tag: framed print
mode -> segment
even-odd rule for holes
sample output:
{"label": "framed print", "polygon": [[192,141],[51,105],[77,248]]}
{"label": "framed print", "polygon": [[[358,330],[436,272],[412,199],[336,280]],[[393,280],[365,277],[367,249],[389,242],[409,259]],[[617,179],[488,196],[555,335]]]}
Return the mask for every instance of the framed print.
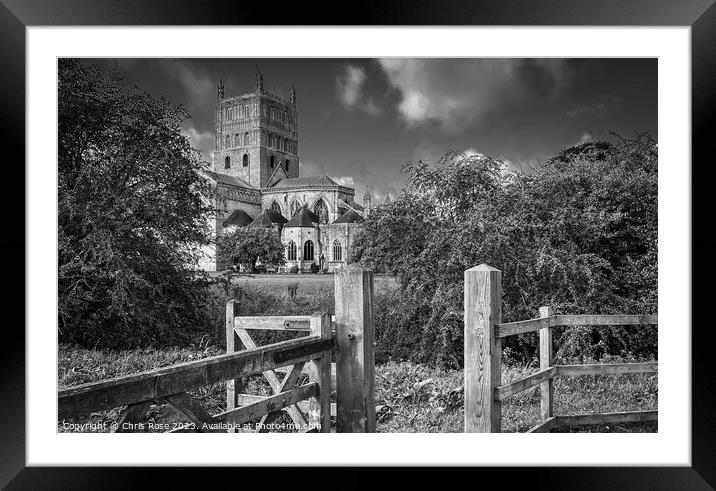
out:
{"label": "framed print", "polygon": [[705,166],[716,75],[716,8],[709,2],[612,4],[552,1],[538,6],[525,2],[420,2],[407,11],[395,4],[357,9],[350,25],[316,13],[320,7],[276,8],[266,26],[265,5],[205,3],[139,3],[3,2],[5,143],[27,196],[5,193],[8,211],[25,204],[24,220],[12,213],[5,245],[25,283],[25,333],[9,328],[3,365],[2,484],[14,489],[128,484],[136,475],[106,466],[462,466],[499,476],[501,466],[526,467],[552,488],[604,489],[604,474],[617,489],[711,489],[715,483],[712,408],[715,387],[707,364],[711,330],[694,315],[708,306],[709,287],[692,280],[710,276],[714,244],[692,218],[707,211]]}

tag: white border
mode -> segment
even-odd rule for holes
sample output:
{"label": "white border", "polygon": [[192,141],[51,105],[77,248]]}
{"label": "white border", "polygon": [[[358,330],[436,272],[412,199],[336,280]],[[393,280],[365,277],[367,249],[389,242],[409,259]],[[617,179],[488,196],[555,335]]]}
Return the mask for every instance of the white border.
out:
{"label": "white border", "polygon": [[[308,464],[346,464],[609,465],[690,465],[690,324],[690,28],[134,28],[32,28],[27,30],[27,169],[28,255],[27,272],[27,464],[147,465]],[[57,56],[88,57],[370,57],[380,56],[423,57],[659,57],[659,318],[659,432],[654,434],[464,434],[290,435],[282,434],[242,435],[56,434],[56,233],[46,219],[56,207],[56,60]],[[279,451],[281,445],[299,445],[300,451]],[[238,39],[261,40],[255,43],[236,43]]]}

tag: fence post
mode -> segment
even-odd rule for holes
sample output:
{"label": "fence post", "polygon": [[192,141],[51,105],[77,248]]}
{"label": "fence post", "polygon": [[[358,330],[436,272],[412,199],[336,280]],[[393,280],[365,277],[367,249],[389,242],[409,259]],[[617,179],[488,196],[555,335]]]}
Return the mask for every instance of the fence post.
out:
{"label": "fence post", "polygon": [[[309,382],[316,382],[319,387],[318,394],[310,399],[309,404],[309,426],[316,429],[320,432],[330,433],[331,425],[330,403],[331,389],[331,358],[332,350],[323,351],[320,358],[311,360]],[[332,339],[331,324],[331,319],[329,313],[313,314],[310,321],[311,334],[315,336],[319,336],[323,339]]]}
{"label": "fence post", "polygon": [[501,271],[485,264],[464,271],[464,379],[465,419],[464,432],[497,433],[501,432],[501,402],[494,399],[495,387],[501,386],[501,339],[495,337],[495,324],[501,322]]}
{"label": "fence post", "polygon": [[[552,328],[548,326],[540,329],[539,333],[540,351],[540,369],[543,370],[552,366],[553,362],[553,355]],[[540,399],[541,419],[544,420],[553,416],[553,379],[552,378],[540,384]],[[551,307],[546,306],[539,309],[540,317],[550,317],[552,314]]]}
{"label": "fence post", "polygon": [[[236,352],[237,333],[235,331],[235,316],[237,304],[236,300],[230,300],[226,305],[226,354]],[[236,408],[237,402],[237,395],[240,390],[241,379],[236,379],[234,380],[227,380],[226,384],[227,406],[227,411]]]}
{"label": "fence post", "polygon": [[337,349],[336,354],[336,377],[337,399],[336,432],[371,433],[376,431],[374,391],[374,333],[372,305],[373,301],[373,273],[355,265],[339,269],[335,277],[335,316]]}

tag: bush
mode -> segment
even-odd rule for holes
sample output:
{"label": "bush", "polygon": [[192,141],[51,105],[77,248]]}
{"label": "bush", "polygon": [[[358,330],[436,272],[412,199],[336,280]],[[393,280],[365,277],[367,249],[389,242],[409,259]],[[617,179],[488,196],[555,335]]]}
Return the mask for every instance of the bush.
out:
{"label": "bush", "polygon": [[[376,206],[356,238],[355,254],[360,263],[369,268],[398,275],[403,289],[402,310],[393,313],[398,322],[387,324],[396,328],[398,346],[413,347],[413,361],[428,362],[447,367],[461,367],[463,355],[463,271],[484,262],[502,270],[503,321],[510,322],[535,317],[540,306],[550,305],[557,314],[647,314],[656,313],[657,289],[657,145],[647,134],[632,140],[617,138],[617,142],[589,142],[565,149],[532,174],[507,173],[499,161],[483,155],[468,156],[450,153],[434,165],[422,161],[404,166],[408,184],[404,193],[388,205]],[[556,337],[558,356],[589,356],[597,359],[608,354],[656,355],[656,330],[603,327],[565,330]],[[530,362],[537,348],[536,335],[510,337],[504,345],[519,361]]]}
{"label": "bush", "polygon": [[289,273],[292,274],[297,274],[299,269],[297,265],[294,265],[289,268]]}
{"label": "bush", "polygon": [[201,245],[209,244],[211,238],[206,223],[215,210],[207,204],[211,195],[210,184],[201,176],[206,167],[182,130],[182,125],[189,116],[184,109],[125,85],[117,73],[104,74],[98,67],[73,59],[58,60],[58,337],[60,341],[100,347],[161,345],[167,343],[180,344],[200,330],[199,306],[204,302],[205,284],[191,267],[197,264]]}
{"label": "bush", "polygon": [[316,274],[314,273],[318,273],[319,269],[320,269],[318,265],[319,264],[313,263],[310,266],[310,272]]}

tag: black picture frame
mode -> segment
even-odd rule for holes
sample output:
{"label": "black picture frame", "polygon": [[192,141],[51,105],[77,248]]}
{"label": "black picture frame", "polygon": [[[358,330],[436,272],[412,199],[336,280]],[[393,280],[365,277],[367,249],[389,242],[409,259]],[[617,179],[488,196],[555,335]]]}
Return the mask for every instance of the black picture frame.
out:
{"label": "black picture frame", "polygon": [[[692,313],[684,312],[684,324],[663,328],[692,330],[692,467],[537,468],[509,470],[509,481],[512,485],[524,479],[527,489],[716,489],[716,416],[716,378],[711,373],[710,363],[714,337],[707,310],[713,302],[710,278],[715,277],[716,239],[709,238],[712,181],[704,174],[714,166],[709,123],[716,119],[716,7],[713,0],[518,0],[400,1],[392,0],[358,5],[341,15],[339,2],[315,2],[269,7],[263,2],[199,0],[0,0],[0,49],[3,63],[0,69],[2,104],[2,141],[7,186],[2,195],[6,231],[0,240],[0,248],[5,258],[6,282],[14,278],[10,292],[5,295],[5,313],[17,312],[24,299],[24,261],[28,260],[24,236],[25,220],[18,203],[25,203],[25,28],[29,26],[148,25],[385,25],[638,26],[692,26],[692,264],[698,264],[698,276],[692,275]],[[11,489],[120,489],[146,474],[147,469],[25,467],[25,336],[19,325],[25,321],[22,313],[19,320],[6,323],[0,342],[0,487]],[[205,473],[205,486],[218,478],[236,479],[236,486],[247,482],[231,469]],[[506,470],[481,468],[469,470],[485,484],[489,476],[500,482]],[[360,486],[367,481],[354,470],[341,470],[341,481]],[[187,484],[187,470],[173,468],[171,478]],[[415,470],[412,475],[422,478],[425,471]],[[48,216],[48,227],[52,231],[53,217]],[[688,161],[673,164],[688,167]]]}

